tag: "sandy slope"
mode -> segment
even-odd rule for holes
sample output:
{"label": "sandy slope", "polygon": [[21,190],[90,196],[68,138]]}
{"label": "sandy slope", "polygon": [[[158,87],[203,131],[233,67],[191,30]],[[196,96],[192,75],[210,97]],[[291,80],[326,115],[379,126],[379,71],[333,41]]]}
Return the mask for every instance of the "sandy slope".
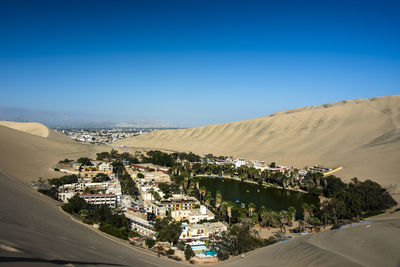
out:
{"label": "sandy slope", "polygon": [[347,179],[356,176],[364,179],[369,178],[373,179],[384,184],[399,183],[400,163],[400,95],[347,101],[320,106],[300,108],[276,113],[271,115],[250,120],[187,129],[171,130],[160,130],[124,140],[120,140],[115,144],[138,147],[161,148],[182,151],[191,151],[201,154],[202,150],[201,146],[205,144],[205,153],[212,153],[216,155],[229,155],[251,159],[265,160],[268,162],[275,161],[279,163],[300,168],[317,164],[322,164],[331,167],[344,166],[344,170],[337,174]]}
{"label": "sandy slope", "polygon": [[371,223],[363,225],[346,228],[342,230],[328,230],[321,233],[298,237],[288,242],[277,244],[250,252],[243,259],[239,258],[235,258],[221,264],[223,266],[328,266],[399,266],[400,262],[400,245],[398,241],[400,237],[400,212],[393,213],[395,214],[379,216],[373,219]]}
{"label": "sandy slope", "polygon": [[8,127],[17,130],[25,132],[39,136],[43,137],[47,137],[49,134],[49,129],[45,126],[43,124],[32,122],[22,122],[0,121],[0,125]]}

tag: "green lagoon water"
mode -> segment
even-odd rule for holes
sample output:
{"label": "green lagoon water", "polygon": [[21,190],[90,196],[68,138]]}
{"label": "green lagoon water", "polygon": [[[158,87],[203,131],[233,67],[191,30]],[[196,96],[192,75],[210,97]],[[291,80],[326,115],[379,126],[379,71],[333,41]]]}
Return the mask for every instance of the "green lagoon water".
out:
{"label": "green lagoon water", "polygon": [[200,177],[199,182],[200,186],[204,186],[211,193],[214,200],[217,189],[222,193],[223,200],[234,202],[239,199],[239,204],[243,203],[247,206],[249,203],[253,203],[257,206],[257,210],[263,205],[268,208],[278,211],[288,209],[288,207],[293,206],[296,208],[297,212],[296,216],[302,216],[302,211],[301,207],[303,203],[313,204],[318,206],[319,200],[317,196],[307,194],[299,192],[269,187],[265,188],[257,184],[247,183],[231,179]]}

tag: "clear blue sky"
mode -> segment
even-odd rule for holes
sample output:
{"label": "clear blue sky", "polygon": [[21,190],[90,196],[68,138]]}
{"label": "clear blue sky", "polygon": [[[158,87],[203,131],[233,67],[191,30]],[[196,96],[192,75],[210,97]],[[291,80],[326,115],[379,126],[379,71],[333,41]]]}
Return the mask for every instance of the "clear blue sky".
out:
{"label": "clear blue sky", "polygon": [[0,4],[0,106],[21,107],[38,110],[99,114],[106,119],[125,120],[154,120],[192,126],[248,119],[295,107],[316,105],[348,99],[400,94],[400,1],[224,1],[220,0],[150,1],[34,1],[2,0]]}

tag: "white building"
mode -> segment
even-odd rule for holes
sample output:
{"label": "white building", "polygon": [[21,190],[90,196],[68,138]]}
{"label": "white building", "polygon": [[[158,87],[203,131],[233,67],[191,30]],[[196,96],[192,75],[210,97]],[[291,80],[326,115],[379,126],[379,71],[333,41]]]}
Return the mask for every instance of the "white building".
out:
{"label": "white building", "polygon": [[99,163],[98,169],[99,167],[99,171],[112,171],[113,169],[112,165],[108,163],[101,163],[100,165]]}
{"label": "white building", "polygon": [[241,166],[246,165],[246,160],[242,158],[239,158],[234,161],[235,163],[235,167],[238,168]]}
{"label": "white building", "polygon": [[85,194],[80,196],[82,198],[87,202],[90,204],[94,205],[98,205],[105,204],[111,207],[116,207],[117,202],[117,198],[115,195],[111,194]]}
{"label": "white building", "polygon": [[151,189],[153,189],[153,191],[158,193],[162,199],[163,195],[164,197],[164,194],[158,187],[154,186],[141,186],[140,188],[140,192],[142,197],[144,201],[155,201],[155,200],[152,193],[151,194]]}
{"label": "white building", "polygon": [[125,212],[125,216],[131,221],[131,228],[136,231],[140,234],[146,236],[154,236],[155,232],[154,230],[154,226],[148,222],[148,221],[137,216],[136,216],[130,212]]}
{"label": "white building", "polygon": [[196,240],[203,239],[207,239],[211,237],[213,235],[227,231],[227,225],[221,222],[212,222],[214,223],[192,224],[192,225],[185,223],[182,224],[182,231],[180,237],[180,239],[186,240],[187,239],[192,239]]}
{"label": "white building", "polygon": [[65,202],[65,203],[77,193],[74,192],[60,192],[62,193],[58,193],[58,199],[61,201]]}
{"label": "white building", "polygon": [[172,210],[171,213],[171,217],[178,221],[184,220],[188,220],[190,224],[195,224],[203,220],[211,220],[215,219],[215,215],[209,210],[204,206],[200,206],[200,209],[184,210]]}

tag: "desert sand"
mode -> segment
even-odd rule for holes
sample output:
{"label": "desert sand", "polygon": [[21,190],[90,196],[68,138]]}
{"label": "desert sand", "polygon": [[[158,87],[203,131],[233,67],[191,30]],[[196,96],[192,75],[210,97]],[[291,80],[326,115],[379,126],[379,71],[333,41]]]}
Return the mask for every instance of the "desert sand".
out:
{"label": "desert sand", "polygon": [[25,122],[27,123],[18,122],[4,121],[0,121],[0,125],[8,127],[14,129],[32,134],[43,137],[47,137],[49,134],[49,129],[45,126],[42,124],[34,122]]}
{"label": "desert sand", "polygon": [[117,141],[116,144],[134,147],[141,147],[182,151],[191,151],[198,154],[202,154],[202,145],[205,145],[205,154],[223,155],[228,156],[241,157],[251,160],[264,160],[268,163],[274,161],[279,164],[301,168],[318,164],[333,168],[342,166],[343,170],[335,174],[347,180],[354,177],[361,179],[371,179],[385,185],[400,183],[400,95],[343,101],[336,103],[310,107],[306,107],[280,112],[263,117],[242,121],[186,129],[168,130],[158,130],[135,137]]}

